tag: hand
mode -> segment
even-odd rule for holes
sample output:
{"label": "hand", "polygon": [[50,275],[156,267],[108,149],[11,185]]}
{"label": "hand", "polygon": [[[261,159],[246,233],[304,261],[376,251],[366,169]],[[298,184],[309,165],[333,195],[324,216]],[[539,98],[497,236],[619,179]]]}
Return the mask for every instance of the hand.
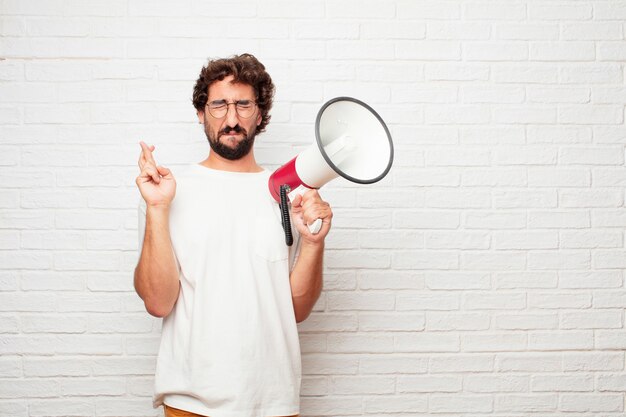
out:
{"label": "hand", "polygon": [[[306,243],[318,244],[323,242],[331,227],[331,221],[333,214],[329,204],[322,200],[317,190],[310,190],[302,195],[297,195],[292,202],[291,215],[292,222]],[[318,234],[312,234],[309,230],[307,225],[311,224],[318,219],[322,219],[322,226]]]}
{"label": "hand", "polygon": [[141,173],[136,179],[136,183],[142,196],[146,202],[147,206],[159,207],[168,207],[175,196],[176,184],[175,180],[170,170],[162,166],[158,166],[153,157],[152,152],[155,148],[153,145],[149,146],[142,141],[139,142],[142,149],[138,163]]}

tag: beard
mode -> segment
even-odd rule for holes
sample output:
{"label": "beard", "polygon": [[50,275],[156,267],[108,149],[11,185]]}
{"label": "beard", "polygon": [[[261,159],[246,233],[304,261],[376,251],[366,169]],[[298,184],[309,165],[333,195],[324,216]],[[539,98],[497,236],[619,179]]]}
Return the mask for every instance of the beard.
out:
{"label": "beard", "polygon": [[[249,133],[242,127],[238,124],[232,128],[228,126],[217,132],[217,136],[210,131],[208,123],[205,123],[205,133],[212,150],[222,157],[229,160],[237,160],[242,158],[250,152],[254,143],[256,132],[256,127],[253,127],[253,131]],[[223,136],[228,136],[234,133],[241,134],[245,137],[238,142],[232,141],[236,145],[232,147],[219,140]]]}

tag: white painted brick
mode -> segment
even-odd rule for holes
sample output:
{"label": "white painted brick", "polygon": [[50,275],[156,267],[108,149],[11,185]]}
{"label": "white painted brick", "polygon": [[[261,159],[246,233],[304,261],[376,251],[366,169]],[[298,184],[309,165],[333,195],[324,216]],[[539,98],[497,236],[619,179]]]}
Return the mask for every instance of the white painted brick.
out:
{"label": "white painted brick", "polygon": [[590,99],[590,88],[556,88],[534,87],[530,87],[526,89],[528,100],[531,103],[589,103]]}
{"label": "white painted brick", "polygon": [[533,42],[529,43],[530,53],[529,57],[531,61],[592,61],[596,59],[595,45],[591,42],[577,41],[566,41],[560,42]]}
{"label": "white painted brick", "polygon": [[445,373],[464,372],[468,373],[489,372],[494,370],[494,355],[474,354],[470,355],[462,354],[457,354],[453,356],[448,355],[432,357],[430,361],[429,369],[431,373]]}
{"label": "white painted brick", "polygon": [[319,416],[329,416],[354,415],[360,414],[363,409],[363,402],[361,397],[340,396],[342,397],[325,397],[323,402],[318,398],[305,398],[301,399],[301,409],[308,414]]}
{"label": "white painted brick", "polygon": [[573,189],[569,189],[566,191],[561,191],[559,197],[561,207],[568,208],[579,208],[583,207],[592,208],[603,208],[618,207],[622,206],[624,197],[622,191],[618,189],[604,188],[601,189],[597,188],[595,189],[579,189],[575,191]]}
{"label": "white painted brick", "polygon": [[598,391],[604,392],[607,391],[624,392],[626,389],[626,375],[622,374],[608,374],[606,375],[599,375],[597,379],[597,383]]}
{"label": "white painted brick", "polygon": [[520,103],[524,101],[525,95],[525,89],[517,87],[500,86],[496,87],[490,86],[468,86],[461,89],[461,100],[466,103]]}
{"label": "white painted brick", "polygon": [[[19,333],[19,325],[17,317],[5,316],[0,316],[0,333],[10,333],[15,334]],[[0,375],[2,375],[2,364],[0,360]]]}
{"label": "white painted brick", "polygon": [[597,48],[597,55],[599,61],[623,61],[624,57],[626,57],[626,48],[622,42],[599,42]]}
{"label": "white painted brick", "polygon": [[152,357],[128,358],[105,357],[93,359],[90,363],[93,376],[107,376],[130,375],[146,375],[155,373],[156,359]]}
{"label": "white painted brick", "polygon": [[561,353],[544,353],[526,352],[524,353],[517,353],[513,354],[503,353],[498,354],[496,358],[496,365],[495,369],[501,372],[522,372],[533,373],[556,372],[563,370]]}
{"label": "white painted brick", "polygon": [[560,327],[563,329],[615,329],[623,327],[622,312],[615,310],[603,310],[601,311],[597,311],[580,313],[576,312],[566,312],[562,313],[560,321]]}
{"label": "white painted brick", "polygon": [[[493,197],[493,206],[496,208],[514,209],[519,208],[556,208],[558,200],[556,192],[553,190],[545,190],[537,189],[537,191],[495,191]],[[531,187],[529,190],[533,190]]]}
{"label": "white painted brick", "polygon": [[626,88],[618,88],[598,87],[594,87],[592,91],[591,99],[593,103],[604,104],[616,104],[623,103],[626,99]]}
{"label": "white painted brick", "polygon": [[626,349],[626,339],[624,338],[626,334],[624,331],[618,330],[597,330],[596,335],[595,345],[598,349],[607,350],[622,350]]}
{"label": "white painted brick", "polygon": [[396,251],[392,256],[392,267],[396,269],[415,269],[419,270],[426,269],[443,270],[458,269],[459,265],[459,255],[457,252],[449,251],[427,251],[415,250],[413,251]]}
{"label": "white painted brick", "polygon": [[[415,208],[424,206],[424,193],[419,191],[412,190],[408,193],[405,191],[387,191],[367,188],[367,190],[357,190],[358,207],[365,208]],[[333,207],[338,207],[336,203],[336,199],[329,195],[329,201],[332,201]],[[407,179],[403,178],[398,181],[404,181]]]}
{"label": "white painted brick", "polygon": [[32,378],[26,379],[18,379],[13,378],[9,379],[0,379],[0,398],[52,398],[60,394],[60,389],[59,382],[55,380],[36,379]]}
{"label": "white painted brick", "polygon": [[373,314],[363,313],[359,314],[358,322],[359,322],[359,331],[422,331],[425,327],[425,319],[423,315],[408,314],[404,312],[402,313],[377,313]]}
{"label": "white painted brick", "polygon": [[416,2],[408,0],[399,0],[397,3],[397,16],[401,18],[436,19],[459,19],[461,16],[461,5],[457,2],[439,2],[431,0]]}
{"label": "white painted brick", "polygon": [[605,352],[580,352],[576,353],[568,353],[563,356],[563,371],[580,371],[584,372],[597,371],[618,371],[623,369],[624,363],[624,358],[621,353]]}
{"label": "white painted brick", "polygon": [[328,352],[343,353],[363,353],[386,352],[390,352],[394,351],[394,339],[391,335],[339,334],[329,334],[327,342],[328,344]]}
{"label": "white painted brick", "polygon": [[620,412],[624,411],[624,401],[623,394],[563,394],[560,399],[560,409],[567,412]]}
{"label": "white painted brick", "polygon": [[527,61],[529,56],[528,45],[521,42],[506,42],[500,41],[496,42],[492,41],[490,42],[466,42],[462,48],[462,53],[463,59],[470,62],[475,61],[505,61]]}
{"label": "white painted brick", "polygon": [[490,319],[488,315],[476,313],[427,313],[425,329],[429,331],[444,331],[487,330],[490,326]]}
{"label": "white painted brick", "polygon": [[444,209],[451,208],[466,209],[471,208],[475,209],[482,208],[488,208],[492,205],[490,203],[491,195],[490,191],[465,190],[457,189],[440,189],[432,188],[426,191],[425,202],[427,208],[439,208]]}
{"label": "white painted brick", "polygon": [[[428,361],[426,358],[406,356],[375,355],[377,356],[364,356],[359,361],[359,373],[364,374],[426,374],[428,367]],[[403,377],[399,377],[398,385],[400,388]],[[399,388],[398,392],[407,392]],[[410,379],[408,376],[403,379]]]}
{"label": "white painted brick", "polygon": [[476,273],[465,273],[453,272],[433,273],[431,272],[427,274],[426,283],[427,288],[434,290],[455,290],[490,289],[490,278],[488,274]]}
{"label": "white painted brick", "polygon": [[529,19],[538,20],[587,20],[591,19],[593,13],[591,4],[582,4],[562,2],[555,2],[551,3],[531,3],[527,5],[528,15]]}
{"label": "white painted brick", "polygon": [[626,225],[626,214],[621,210],[612,209],[606,210],[603,209],[599,210],[592,210],[592,223],[594,227],[620,227]]}
{"label": "white painted brick", "polygon": [[399,59],[408,60],[439,61],[459,61],[462,55],[460,42],[454,41],[439,40],[435,41],[426,41],[398,40],[395,46],[395,58]]}
{"label": "white painted brick", "polygon": [[425,233],[425,247],[431,249],[488,249],[490,244],[490,238],[488,234],[475,232],[457,232],[435,231]]}
{"label": "white painted brick", "polygon": [[536,231],[519,232],[515,231],[509,231],[505,232],[495,232],[493,235],[493,249],[500,249],[509,250],[513,249],[520,250],[526,249],[530,250],[535,249],[556,249],[559,245],[559,236],[557,232],[553,231],[540,232]]}
{"label": "white painted brick", "polygon": [[88,376],[90,373],[90,367],[88,362],[74,359],[61,359],[52,357],[48,358],[32,357],[24,359],[24,374],[28,377],[46,377],[69,376]]}
{"label": "white painted brick", "polygon": [[618,40],[622,39],[622,29],[621,24],[614,22],[579,22],[575,23],[566,23],[561,26],[561,40]]}
{"label": "white painted brick", "polygon": [[623,74],[621,69],[618,65],[612,64],[597,64],[595,63],[583,66],[578,66],[574,64],[563,67],[558,70],[560,81],[566,84],[607,84],[620,83],[623,79]]}
{"label": "white painted brick", "polygon": [[493,65],[492,72],[492,79],[498,83],[516,83],[533,84],[537,83],[542,84],[551,84],[556,82],[558,78],[558,72],[556,67],[541,65],[519,64],[512,66],[511,64]]}
{"label": "white painted brick", "polygon": [[[414,271],[406,272],[384,271],[360,271],[358,277],[358,287],[363,290],[378,289],[388,289],[392,290],[411,289],[424,289],[424,279],[423,274]],[[343,285],[339,289],[339,280],[336,280],[334,275],[330,274],[324,274],[324,287],[327,289],[336,289],[353,290],[355,286],[351,277],[346,277]]]}
{"label": "white painted brick", "polygon": [[[328,387],[328,383],[327,378],[323,377],[303,377],[301,387],[301,397],[314,396],[320,396],[329,394]],[[152,392],[153,387],[150,384],[148,392]]]}
{"label": "white painted brick", "polygon": [[0,401],[0,412],[2,415],[16,417],[30,417],[29,412],[29,406],[27,400],[21,400],[19,401]]}
{"label": "white painted brick", "polygon": [[450,105],[446,106],[440,105],[430,105],[425,108],[425,123],[430,124],[485,124],[489,122],[491,118],[491,115],[488,107],[475,105]]}
{"label": "white painted brick", "polygon": [[559,109],[559,121],[568,124],[622,124],[624,120],[624,112],[622,106],[603,105],[595,105],[591,106],[587,105],[580,105],[578,106],[564,106]]}
{"label": "white painted brick", "polygon": [[454,149],[446,148],[429,151],[426,152],[425,156],[426,166],[484,166],[489,165],[490,153],[484,150],[477,150],[470,147],[463,149],[456,147]]}
{"label": "white painted brick", "polygon": [[464,251],[461,255],[461,268],[469,270],[507,271],[516,270],[521,270],[525,269],[526,263],[526,257],[524,253],[516,252],[484,252]]}
{"label": "white painted brick", "polygon": [[0,377],[3,378],[21,377],[23,375],[22,368],[22,362],[21,358],[17,357],[11,357],[9,358],[4,358],[0,360]]}
{"label": "white painted brick", "polygon": [[359,363],[358,357],[354,355],[345,355],[345,357],[341,357],[342,355],[323,353],[325,354],[304,354],[302,357],[302,368],[310,375],[356,375],[358,371]]}
{"label": "white painted brick", "polygon": [[532,308],[547,309],[565,309],[569,308],[580,309],[585,309],[591,307],[591,295],[584,292],[580,292],[562,293],[564,292],[552,293],[546,292],[544,293],[533,293],[528,295],[528,307]]}
{"label": "white painted brick", "polygon": [[444,294],[436,293],[436,295],[428,294],[413,294],[410,293],[397,296],[396,309],[399,311],[407,311],[442,310],[455,310],[459,309],[460,303],[460,296],[452,294]]}
{"label": "white painted brick", "polygon": [[626,260],[623,258],[626,252],[622,250],[600,250],[594,251],[593,258],[593,267],[600,269],[613,269],[617,268],[619,269],[623,268],[626,264]]}
{"label": "white painted brick", "polygon": [[[595,288],[618,288],[622,285],[623,279],[621,271],[602,271],[582,272],[564,271],[559,273],[559,287],[562,288],[574,289]],[[595,295],[594,298],[594,306],[598,306],[599,300]],[[605,307],[618,307],[618,305],[603,305],[600,301],[600,306]],[[620,294],[617,292],[611,292],[617,295]]]}
{"label": "white painted brick", "polygon": [[61,291],[65,290],[74,291],[79,291],[85,288],[85,280],[84,273],[78,272],[65,272],[45,270],[43,271],[36,271],[25,271],[21,273],[20,285],[21,289],[26,290],[47,291],[45,290],[56,291]]}
{"label": "white painted brick", "polygon": [[583,187],[591,185],[591,175],[588,169],[577,168],[549,167],[551,168],[535,167],[528,168],[528,185],[532,187]]}
{"label": "white painted brick", "polygon": [[330,3],[326,3],[325,12],[326,10],[326,16],[332,18],[359,18],[364,19],[368,18],[379,19],[385,19],[393,18],[395,14],[395,5],[385,1],[377,0],[357,1],[351,0],[339,3],[334,2]]}
{"label": "white painted brick", "polygon": [[[434,332],[432,333],[426,333],[400,334],[394,337],[394,352],[438,352],[458,352],[460,349],[460,343],[459,336],[454,334],[446,334]],[[429,366],[430,371],[433,372],[433,365],[432,362]],[[439,372],[444,372],[439,368],[435,366],[434,368],[439,370]]]}
{"label": "white painted brick", "polygon": [[487,292],[472,292],[464,295],[464,301],[463,305],[464,309],[473,310],[488,310],[492,309],[501,310],[518,310],[526,308],[526,298],[525,294],[513,293],[507,293],[499,292],[498,294],[494,294]]}
{"label": "white painted brick", "polygon": [[509,376],[487,375],[469,375],[464,378],[464,386],[468,392],[480,393],[525,392],[528,390],[529,382],[529,376]]}
{"label": "white painted brick", "polygon": [[557,40],[559,37],[559,26],[555,24],[534,23],[532,24],[513,24],[507,23],[505,24],[497,24],[495,28],[496,36],[497,39],[510,40]]}
{"label": "white painted brick", "polygon": [[558,251],[537,251],[529,252],[528,257],[528,268],[532,270],[552,269],[561,270],[584,269],[589,269],[591,261],[591,257],[589,251],[579,250],[562,250]]}
{"label": "white painted brick", "polygon": [[[424,239],[423,234],[416,232],[395,231],[387,232],[373,232],[366,231],[358,233],[358,239],[360,247],[371,249],[393,249],[399,247],[406,249],[417,248],[424,248]],[[350,239],[352,246],[354,243],[354,233],[352,233]]]}
{"label": "white painted brick", "polygon": [[506,315],[498,315],[495,319],[495,327],[499,329],[508,330],[521,330],[544,329],[556,329],[558,326],[558,316],[555,314],[510,314]]}
{"label": "white painted brick", "polygon": [[552,210],[550,211],[533,211],[528,213],[528,224],[529,228],[568,228],[577,229],[590,227],[590,217],[588,211],[570,211]]}
{"label": "white painted brick", "polygon": [[445,395],[437,394],[430,396],[429,407],[429,411],[432,413],[457,413],[468,412],[477,413],[484,412],[489,413],[493,411],[493,399],[491,396],[483,395],[474,395],[470,396],[466,395]]}
{"label": "white painted brick", "polygon": [[558,397],[556,394],[509,394],[496,397],[495,406],[495,411],[498,412],[510,413],[529,412],[546,412],[557,411]]}
{"label": "white painted brick", "polygon": [[425,63],[425,77],[427,80],[440,81],[486,81],[489,77],[489,66],[478,64],[464,64],[452,62],[447,63]]}
{"label": "white painted brick", "polygon": [[459,225],[459,214],[454,212],[436,211],[402,211],[394,214],[393,225],[396,228],[438,229],[456,229]]}
{"label": "white painted brick", "polygon": [[565,248],[579,249],[586,248],[616,248],[623,247],[623,237],[621,232],[615,231],[598,229],[593,231],[581,231],[568,230],[560,232],[560,247]]}
{"label": "white painted brick", "polygon": [[126,394],[126,380],[123,378],[96,378],[88,377],[86,378],[78,378],[66,379],[61,381],[61,392],[63,396],[118,396]]}
{"label": "white painted brick", "polygon": [[553,351],[582,350],[588,350],[593,348],[594,343],[592,331],[570,331],[554,332],[547,333],[543,332],[529,332],[528,337],[528,350]]}
{"label": "white painted brick", "polygon": [[488,211],[467,211],[464,215],[464,227],[471,229],[491,229],[495,230],[500,229],[520,229],[526,227],[526,214],[518,212],[507,212],[503,210],[490,212]]}
{"label": "white painted brick", "polygon": [[521,20],[526,18],[526,8],[524,4],[495,4],[491,2],[469,2],[464,4],[463,5],[463,16],[468,19],[489,20],[493,19],[500,20]]}
{"label": "white painted brick", "polygon": [[600,147],[565,147],[560,149],[559,158],[559,162],[563,164],[605,165],[622,165],[624,161],[624,156],[620,149],[613,147],[604,146]]}
{"label": "white painted brick", "polygon": [[556,288],[558,280],[557,274],[554,272],[532,272],[519,272],[497,273],[494,274],[494,287],[498,289],[514,289],[521,288],[525,289],[542,288]]}
{"label": "white painted brick", "polygon": [[590,375],[581,374],[583,375],[568,376],[560,375],[536,375],[530,378],[530,387],[531,391],[540,392],[571,392],[586,392],[593,391],[594,384],[593,377]]}
{"label": "white painted brick", "polygon": [[114,398],[110,399],[99,399],[95,400],[96,417],[115,417],[119,416],[138,417],[150,416],[151,417],[156,416],[160,414],[160,410],[153,409],[155,410],[146,411],[145,399],[127,399]]}
{"label": "white painted brick", "polygon": [[85,317],[63,316],[47,314],[45,315],[22,315],[20,322],[20,327],[23,333],[84,333],[87,329],[87,320]]}
{"label": "white painted brick", "polygon": [[479,186],[489,186],[491,187],[506,186],[516,187],[528,185],[527,173],[525,168],[508,167],[500,168],[471,168],[463,170],[461,184],[464,186],[474,187]]}
{"label": "white painted brick", "polygon": [[427,400],[425,397],[405,396],[400,396],[396,395],[392,396],[386,395],[365,399],[363,407],[366,413],[386,413],[390,412],[395,413],[404,413],[427,412]]}
{"label": "white painted brick", "polygon": [[[455,103],[458,98],[458,89],[455,87],[439,87],[435,88],[418,84],[408,86],[403,85],[392,88],[392,101],[395,103]],[[403,104],[404,108],[409,104]]]}
{"label": "white painted brick", "polygon": [[453,21],[435,21],[433,20],[426,23],[426,39],[447,40],[488,40],[491,34],[491,25],[483,22]]}
{"label": "white painted brick", "polygon": [[330,378],[330,390],[335,394],[342,395],[392,394],[395,390],[395,377],[375,376],[339,376]]}
{"label": "white painted brick", "polygon": [[399,377],[397,383],[397,390],[401,393],[416,393],[451,392],[460,392],[462,389],[462,381],[460,377],[456,376],[417,376]]}
{"label": "white painted brick", "polygon": [[590,143],[592,140],[592,131],[590,127],[580,126],[581,127],[560,126],[529,126],[527,136],[529,144],[533,144],[546,143],[551,144],[560,143],[569,144]]}
{"label": "white painted brick", "polygon": [[[598,291],[594,293],[593,303],[595,308],[623,308],[626,303],[626,293],[622,291]],[[621,275],[614,280],[613,287],[621,287]]]}

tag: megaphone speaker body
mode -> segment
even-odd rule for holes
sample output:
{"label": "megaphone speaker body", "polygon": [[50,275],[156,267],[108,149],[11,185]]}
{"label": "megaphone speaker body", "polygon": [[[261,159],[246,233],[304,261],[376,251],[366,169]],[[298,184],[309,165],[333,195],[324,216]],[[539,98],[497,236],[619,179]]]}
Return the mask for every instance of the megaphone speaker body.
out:
{"label": "megaphone speaker body", "polygon": [[292,191],[302,187],[318,189],[336,177],[341,176],[352,182],[366,184],[377,182],[386,176],[390,169],[393,161],[393,145],[390,133],[381,117],[369,106],[362,101],[349,97],[337,97],[324,104],[318,113],[315,126],[316,142],[287,163],[276,170],[269,179],[269,189],[276,201],[280,203],[280,185],[286,185]]}

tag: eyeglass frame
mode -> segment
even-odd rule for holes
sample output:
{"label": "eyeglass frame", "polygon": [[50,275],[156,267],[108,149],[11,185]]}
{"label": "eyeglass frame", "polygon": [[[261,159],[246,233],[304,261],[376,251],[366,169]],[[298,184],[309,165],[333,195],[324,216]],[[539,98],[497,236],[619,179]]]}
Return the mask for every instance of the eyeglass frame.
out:
{"label": "eyeglass frame", "polygon": [[[254,111],[250,116],[246,117],[242,116],[239,112],[238,106],[240,102],[250,102],[253,106],[258,108],[258,104],[255,100],[245,99],[229,102],[223,99],[218,100],[213,100],[205,104],[205,107],[207,107],[210,115],[216,119],[223,119],[228,115],[228,111],[231,105],[235,105],[235,112],[237,116],[247,120],[254,116]],[[226,105],[226,113],[220,117],[216,117],[211,111],[210,103],[223,102],[223,105]]]}

